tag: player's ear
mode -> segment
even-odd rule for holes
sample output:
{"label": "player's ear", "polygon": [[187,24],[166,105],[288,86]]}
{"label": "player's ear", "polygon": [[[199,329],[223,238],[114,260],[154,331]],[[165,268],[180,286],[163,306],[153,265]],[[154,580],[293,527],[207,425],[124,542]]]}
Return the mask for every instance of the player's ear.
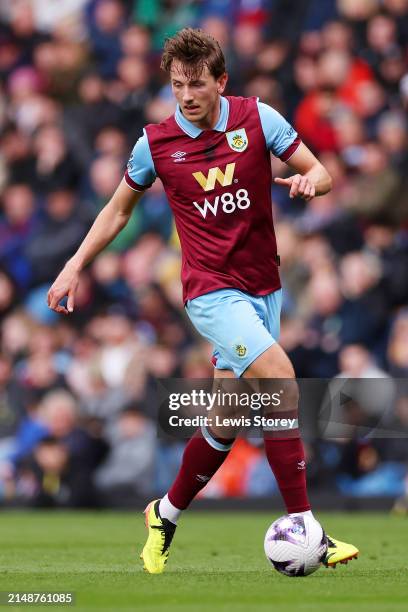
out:
{"label": "player's ear", "polygon": [[228,74],[226,73],[225,72],[222,76],[217,79],[217,90],[219,94],[222,94],[224,91],[225,90],[228,79]]}

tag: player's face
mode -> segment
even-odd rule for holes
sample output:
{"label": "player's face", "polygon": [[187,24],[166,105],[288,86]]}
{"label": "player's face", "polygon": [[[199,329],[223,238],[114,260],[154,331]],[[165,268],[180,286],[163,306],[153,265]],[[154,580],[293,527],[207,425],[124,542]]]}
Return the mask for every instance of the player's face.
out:
{"label": "player's face", "polygon": [[184,71],[181,62],[174,60],[171,69],[170,73],[172,88],[173,92],[182,111],[187,120],[198,125],[199,127],[210,128],[216,123],[219,107],[219,96],[224,92],[227,80],[226,73],[216,80],[210,73],[207,66],[205,66],[200,76],[192,79],[187,76]]}

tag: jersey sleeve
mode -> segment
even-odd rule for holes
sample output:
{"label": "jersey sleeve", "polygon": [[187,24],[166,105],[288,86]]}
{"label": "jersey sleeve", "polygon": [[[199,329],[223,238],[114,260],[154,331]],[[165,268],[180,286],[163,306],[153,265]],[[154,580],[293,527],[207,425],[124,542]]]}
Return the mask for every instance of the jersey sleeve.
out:
{"label": "jersey sleeve", "polygon": [[280,158],[284,162],[288,161],[289,159],[301,144],[301,140],[295,130],[280,113],[268,105],[258,101],[258,109],[262,127],[266,142],[267,147],[275,156]]}
{"label": "jersey sleeve", "polygon": [[153,159],[151,153],[146,132],[144,131],[143,135],[139,138],[134,147],[130,156],[124,178],[128,186],[135,191],[143,191],[149,188],[155,180],[156,176]]}

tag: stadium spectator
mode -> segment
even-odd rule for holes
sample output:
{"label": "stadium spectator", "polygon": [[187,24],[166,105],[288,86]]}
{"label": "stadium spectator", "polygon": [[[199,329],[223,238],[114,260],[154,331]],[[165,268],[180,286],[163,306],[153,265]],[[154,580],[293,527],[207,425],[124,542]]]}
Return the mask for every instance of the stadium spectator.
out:
{"label": "stadium spectator", "polygon": [[34,234],[38,224],[39,211],[35,207],[33,193],[28,184],[10,184],[3,193],[2,201],[3,207],[3,217],[0,221],[0,261],[18,285],[25,289],[30,285],[31,271],[30,261],[25,254],[25,246],[27,242]]}
{"label": "stadium spectator", "polygon": [[88,72],[82,76],[78,84],[77,91],[78,102],[68,105],[64,110],[64,123],[68,141],[78,156],[82,166],[86,171],[94,155],[93,147],[96,136],[106,126],[117,126],[120,120],[120,112],[116,104],[106,97],[106,86],[100,75],[95,72]]}
{"label": "stadium spectator", "polygon": [[93,483],[93,473],[107,454],[108,444],[100,436],[95,427],[86,429],[80,425],[76,401],[70,393],[59,389],[47,394],[39,405],[37,411],[37,418],[44,431],[40,444],[36,445],[30,454],[26,452],[17,460],[17,489],[21,478],[25,490],[25,481],[31,480],[31,502],[37,505],[88,506],[98,505],[98,495]]}
{"label": "stadium spectator", "polygon": [[97,486],[112,498],[119,498],[131,500],[133,496],[140,497],[151,495],[155,490],[155,469],[156,447],[157,441],[155,428],[152,422],[145,417],[137,410],[133,408],[127,408],[119,414],[115,420],[106,426],[106,436],[110,444],[110,451],[104,463],[98,468],[95,481]]}
{"label": "stadium spectator", "polygon": [[59,267],[64,264],[72,249],[77,248],[86,233],[88,226],[86,219],[81,218],[83,215],[76,201],[74,192],[64,189],[62,185],[61,188],[48,194],[45,204],[45,216],[38,224],[36,230],[27,241],[25,252],[28,259],[31,263],[32,281],[33,286],[46,282]]}

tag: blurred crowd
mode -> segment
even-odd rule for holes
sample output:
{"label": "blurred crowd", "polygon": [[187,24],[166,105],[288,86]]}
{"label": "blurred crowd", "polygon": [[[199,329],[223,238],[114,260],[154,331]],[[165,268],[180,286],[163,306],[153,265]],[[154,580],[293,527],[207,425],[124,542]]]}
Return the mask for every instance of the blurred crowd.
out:
{"label": "blurred crowd", "polygon": [[[329,170],[335,183],[332,192],[307,204],[289,199],[286,188],[273,187],[274,214],[284,290],[281,342],[300,377],[408,378],[408,177],[407,134],[408,86],[408,0],[58,0],[0,0],[0,503],[67,506],[101,505],[163,492],[174,477],[182,451],[179,441],[157,439],[155,421],[157,406],[155,379],[167,377],[203,378],[212,376],[211,349],[192,329],[185,316],[181,297],[179,244],[162,185],[158,179],[135,210],[126,229],[82,274],[74,314],[64,318],[47,309],[46,294],[53,280],[80,243],[94,219],[120,182],[131,150],[146,123],[161,121],[175,110],[166,75],[158,70],[163,39],[185,26],[201,27],[218,39],[225,52],[229,74],[228,95],[258,96],[286,116]],[[369,407],[352,403],[352,427],[341,441],[323,439],[317,428],[307,441],[312,486],[351,495],[403,495],[408,488],[408,390],[393,395],[388,422],[402,437],[394,444],[359,437],[357,426],[372,418]],[[260,448],[242,440],[203,495],[270,495],[277,490]],[[288,171],[279,160],[271,161],[275,176]]]}

